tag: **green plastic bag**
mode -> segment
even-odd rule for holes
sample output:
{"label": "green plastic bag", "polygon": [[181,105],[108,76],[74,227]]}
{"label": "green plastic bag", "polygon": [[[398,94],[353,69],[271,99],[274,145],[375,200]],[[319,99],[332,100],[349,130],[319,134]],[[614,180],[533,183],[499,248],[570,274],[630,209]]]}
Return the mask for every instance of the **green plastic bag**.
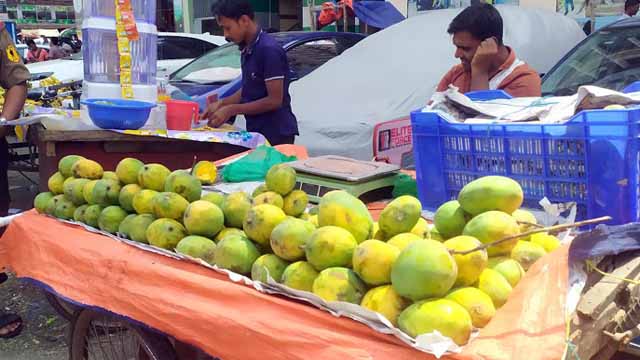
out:
{"label": "green plastic bag", "polygon": [[225,182],[263,181],[269,169],[273,166],[282,163],[295,161],[298,159],[294,156],[288,156],[269,146],[262,145],[244,157],[232,163],[225,166],[222,172],[222,175]]}
{"label": "green plastic bag", "polygon": [[415,179],[410,176],[406,174],[397,174],[394,184],[394,188],[392,193],[393,199],[404,195],[409,195],[418,198],[417,184]]}

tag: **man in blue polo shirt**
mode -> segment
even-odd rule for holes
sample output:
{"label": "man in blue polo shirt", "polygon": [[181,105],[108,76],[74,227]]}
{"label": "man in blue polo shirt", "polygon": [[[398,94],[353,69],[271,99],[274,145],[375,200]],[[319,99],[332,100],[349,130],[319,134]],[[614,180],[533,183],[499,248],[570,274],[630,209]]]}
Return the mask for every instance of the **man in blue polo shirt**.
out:
{"label": "man in blue polo shirt", "polygon": [[248,131],[262,133],[272,145],[293,144],[298,131],[297,121],[292,111],[289,91],[290,77],[289,66],[284,49],[268,34],[256,24],[251,6],[246,0],[220,0],[213,6],[213,13],[227,40],[238,44],[242,52],[241,58],[242,68],[242,88],[234,94],[209,106],[203,117],[208,119],[210,127],[218,127],[227,122],[231,117],[241,114],[245,116]]}

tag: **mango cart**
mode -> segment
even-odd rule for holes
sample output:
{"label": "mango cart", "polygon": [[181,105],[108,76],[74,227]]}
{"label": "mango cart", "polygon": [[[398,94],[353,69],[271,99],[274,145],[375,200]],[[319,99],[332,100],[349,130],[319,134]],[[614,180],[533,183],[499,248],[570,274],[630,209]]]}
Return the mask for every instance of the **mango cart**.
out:
{"label": "mango cart", "polygon": [[[398,338],[347,317],[338,317],[310,305],[304,300],[261,292],[243,281],[195,263],[87,230],[78,225],[67,223],[31,211],[14,219],[0,241],[0,263],[16,273],[18,277],[30,281],[80,309],[74,316],[70,344],[71,359],[99,358],[176,359],[205,359],[215,357],[222,359],[305,359],[311,355],[323,359],[433,359],[434,356],[412,348]],[[541,359],[560,358],[565,348],[564,306],[568,283],[567,248],[562,248],[537,262],[513,291],[508,302],[493,319],[461,352],[444,355],[451,359]]]}
{"label": "mango cart", "polygon": [[[291,299],[261,293],[250,287],[230,281],[227,277],[196,264],[182,261],[139,249],[99,234],[91,233],[77,226],[66,224],[31,211],[15,219],[0,241],[0,263],[12,270],[21,278],[30,281],[83,308],[76,316],[71,344],[72,359],[81,359],[86,352],[108,351],[109,344],[123,347],[123,338],[137,342],[128,348],[148,354],[137,358],[154,358],[155,351],[169,351],[169,356],[159,358],[173,359],[169,339],[194,346],[213,356],[223,359],[306,359],[310,354],[323,359],[430,359],[434,357],[409,347],[394,337],[380,333],[361,323],[345,318],[337,318],[328,313]],[[568,283],[567,249],[563,248],[547,256],[533,266],[490,324],[458,354],[445,357],[454,359],[559,359],[565,347],[564,301]]]}

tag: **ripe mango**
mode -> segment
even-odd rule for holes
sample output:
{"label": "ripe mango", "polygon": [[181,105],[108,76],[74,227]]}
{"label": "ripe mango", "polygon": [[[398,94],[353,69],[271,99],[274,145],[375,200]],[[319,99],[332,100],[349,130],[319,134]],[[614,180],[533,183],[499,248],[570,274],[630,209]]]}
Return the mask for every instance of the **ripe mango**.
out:
{"label": "ripe mango", "polygon": [[281,195],[277,193],[271,191],[267,191],[255,197],[253,201],[254,206],[264,204],[269,204],[277,207],[282,209],[284,205],[284,201]]}
{"label": "ripe mango", "polygon": [[473,326],[477,328],[482,328],[486,326],[496,313],[496,310],[491,298],[487,294],[476,288],[472,287],[456,288],[448,294],[445,298],[457,303],[467,310],[471,318]]}
{"label": "ripe mango", "polygon": [[397,326],[397,319],[402,311],[412,303],[410,301],[402,297],[395,291],[391,285],[385,285],[373,288],[367,292],[362,300],[361,305],[363,307],[378,313],[382,315],[392,323],[392,325]]}
{"label": "ripe mango", "polygon": [[159,192],[164,190],[165,181],[170,174],[170,170],[163,165],[159,164],[145,164],[139,171],[137,175],[138,183],[142,188],[157,191]]}
{"label": "ripe mango", "polygon": [[129,184],[137,184],[138,180],[138,174],[140,170],[144,167],[144,163],[134,158],[125,158],[119,162],[116,168],[115,172],[120,182],[126,185]]}
{"label": "ripe mango", "polygon": [[[472,236],[486,244],[502,239],[508,236],[516,235],[520,233],[520,227],[513,217],[501,211],[489,211],[476,216],[468,222],[463,231],[463,235]],[[488,248],[488,255],[491,257],[503,255],[508,255],[518,242],[517,238]]]}
{"label": "ripe mango", "polygon": [[252,206],[251,200],[247,194],[243,192],[235,192],[227,196],[222,207],[225,219],[225,226],[242,229],[244,220],[248,212]]}
{"label": "ripe mango", "polygon": [[399,328],[410,336],[415,338],[420,335],[434,332],[436,330],[443,335],[452,339],[456,344],[461,346],[466,344],[470,337],[472,329],[472,320],[469,314],[464,307],[453,301],[446,299],[431,299],[417,302],[410,306],[401,313],[398,319]]}
{"label": "ripe mango", "polygon": [[353,254],[357,245],[356,241],[352,234],[341,228],[333,226],[326,226],[315,230],[305,245],[305,252],[307,260],[318,271],[333,267],[352,267],[352,262]]}
{"label": "ripe mango", "polygon": [[37,212],[41,214],[46,214],[45,209],[46,211],[47,204],[55,195],[51,192],[42,192],[35,197],[34,202],[34,207],[37,211]]}
{"label": "ripe mango", "polygon": [[291,192],[291,193],[284,197],[283,209],[287,215],[297,217],[303,214],[307,206],[309,201],[308,196],[304,191],[299,190],[295,190]]}
{"label": "ripe mango", "polygon": [[490,267],[494,270],[500,273],[510,284],[514,288],[525,275],[525,271],[519,262],[508,258]]}
{"label": "ripe mango", "polygon": [[129,233],[130,239],[134,241],[144,243],[148,243],[146,235],[146,231],[149,226],[156,220],[154,216],[150,214],[142,214],[136,216],[131,222],[131,229]]}
{"label": "ripe mango", "polygon": [[[458,268],[458,275],[454,287],[460,287],[469,286],[475,283],[478,279],[483,270],[487,267],[488,259],[487,251],[483,249],[465,255],[459,254],[454,254],[453,256]],[[482,245],[480,241],[473,237],[464,235],[451,238],[443,243],[449,250],[458,251],[468,251]]]}
{"label": "ripe mango", "polygon": [[392,237],[398,234],[409,232],[414,228],[421,216],[422,206],[419,200],[412,196],[404,195],[406,196],[401,196],[389,203],[381,213],[378,221],[380,229],[389,237]]}
{"label": "ripe mango", "polygon": [[366,286],[351,269],[340,267],[332,267],[321,271],[318,277],[314,280],[313,287],[313,293],[328,302],[338,301],[347,302],[355,304],[360,304],[366,292]]}
{"label": "ripe mango", "polygon": [[109,206],[103,209],[98,219],[98,225],[101,230],[109,233],[114,234],[118,231],[120,224],[128,215],[126,211],[118,206]]}
{"label": "ripe mango", "polygon": [[[534,229],[534,226],[528,224],[537,224],[537,220],[534,215],[530,212],[526,210],[518,209],[512,213],[512,217],[519,223],[521,234]],[[529,241],[531,236],[528,236],[524,238],[520,238],[520,240],[525,241]]]}
{"label": "ripe mango", "polygon": [[96,204],[94,205],[90,205],[85,209],[84,216],[84,223],[89,226],[96,228],[98,227],[98,220],[103,208],[102,206]]}
{"label": "ripe mango", "polygon": [[522,205],[524,197],[523,191],[520,185],[516,181],[506,177],[500,176],[487,176],[474,180],[463,187],[458,196],[458,200],[464,211],[474,216],[489,211],[496,210],[511,214],[518,209]]}
{"label": "ripe mango", "polygon": [[434,216],[434,224],[439,233],[446,239],[447,239],[461,235],[469,217],[462,208],[457,200],[452,200],[441,205],[437,210]]}
{"label": "ripe mango", "polygon": [[530,236],[530,241],[543,247],[547,253],[549,253],[555,250],[561,246],[560,240],[556,237],[552,235],[545,233],[538,233]]}
{"label": "ripe mango", "polygon": [[546,254],[545,250],[542,246],[535,243],[523,241],[519,241],[516,245],[511,252],[511,258],[521,264],[524,270],[527,271],[535,262]]}
{"label": "ripe mango", "polygon": [[153,190],[143,189],[134,195],[132,202],[133,207],[138,214],[153,214],[153,198],[159,193]]}
{"label": "ripe mango", "polygon": [[214,257],[216,246],[215,242],[204,237],[191,235],[184,238],[178,243],[175,250],[179,253],[190,256],[190,257],[202,259],[209,264],[214,264]]}
{"label": "ripe mango", "polygon": [[238,273],[246,275],[250,273],[253,264],[260,255],[260,253],[255,245],[248,239],[239,235],[230,235],[221,240],[217,245],[214,257],[216,266]]}
{"label": "ripe mango", "polygon": [[296,182],[296,173],[293,168],[286,164],[279,164],[271,167],[265,177],[265,183],[268,190],[275,192],[284,197],[294,190]]}
{"label": "ripe mango", "polygon": [[496,309],[498,309],[504,305],[507,301],[509,296],[512,291],[512,287],[508,281],[498,272],[492,269],[485,269],[481,274],[479,278],[477,287],[490,297]]}
{"label": "ripe mango", "polygon": [[442,243],[432,240],[420,240],[411,244],[400,253],[392,268],[391,275],[391,281],[394,288],[399,294],[414,301],[443,296],[449,291],[455,282],[458,274],[456,262],[447,249]]}
{"label": "ripe mango", "polygon": [[167,218],[181,221],[189,204],[189,202],[181,196],[175,193],[163,192],[155,195],[152,200],[153,213],[156,218]]}
{"label": "ripe mango", "polygon": [[82,178],[94,180],[102,178],[104,171],[102,166],[98,163],[92,160],[86,159],[80,159],[74,163],[71,169],[72,176],[76,178]]}
{"label": "ripe mango", "polygon": [[273,251],[277,256],[289,261],[295,261],[303,259],[305,255],[305,246],[307,241],[312,235],[315,230],[314,225],[304,220],[293,218],[287,218],[274,228],[270,236],[270,244]]}
{"label": "ripe mango", "polygon": [[198,200],[188,205],[184,213],[183,222],[188,232],[192,235],[197,235],[209,238],[215,237],[222,229],[224,225],[224,216],[222,210],[217,206],[209,202],[202,200]]}
{"label": "ripe mango", "polygon": [[63,190],[66,198],[72,202],[73,204],[77,206],[85,204],[85,200],[83,194],[83,189],[85,185],[90,181],[86,179],[73,179],[68,182],[63,186]]}
{"label": "ripe mango", "polygon": [[165,219],[158,219],[152,222],[147,228],[145,234],[147,240],[149,244],[154,246],[168,250],[174,250],[178,243],[187,236],[186,230],[182,224],[175,220],[163,218]]}
{"label": "ripe mango", "polygon": [[164,186],[164,191],[176,193],[186,199],[187,201],[191,202],[201,199],[202,185],[200,180],[186,172],[174,172],[168,176]]}
{"label": "ripe mango", "polygon": [[63,185],[66,178],[59,172],[55,172],[48,180],[48,188],[54,195],[63,194],[64,190],[64,189]]}
{"label": "ripe mango", "polygon": [[62,158],[58,163],[58,170],[60,174],[61,174],[63,178],[67,178],[73,176],[72,169],[76,162],[85,158],[81,156],[77,155],[69,155]]}
{"label": "ripe mango", "polygon": [[415,234],[411,233],[402,233],[404,234],[399,234],[388,240],[387,244],[391,245],[397,248],[401,251],[403,250],[411,244],[417,241],[424,240],[423,238]]}
{"label": "ripe mango", "polygon": [[267,283],[268,277],[269,275],[275,282],[281,282],[283,273],[289,263],[273,254],[266,254],[261,256],[252,264],[251,275],[252,280]]}
{"label": "ripe mango", "polygon": [[202,185],[211,185],[215,183],[217,176],[217,167],[213,162],[209,161],[200,161],[192,168],[192,174],[200,181]]}
{"label": "ripe mango", "polygon": [[133,199],[135,195],[139,192],[143,190],[138,184],[129,184],[122,187],[119,196],[119,202],[121,207],[126,210],[130,212],[134,211],[133,203]]}
{"label": "ripe mango", "polygon": [[81,222],[84,223],[84,216],[85,212],[89,205],[85,204],[78,207],[76,209],[74,213],[73,220],[77,222]]}
{"label": "ripe mango", "polygon": [[216,205],[222,209],[222,206],[224,202],[225,198],[224,194],[217,192],[209,192],[207,193],[202,195],[201,200],[207,201],[212,203]]}
{"label": "ripe mango", "polygon": [[284,221],[287,217],[281,209],[275,206],[266,204],[262,204],[254,207],[249,210],[243,222],[243,229],[249,238],[261,245],[268,246],[270,241],[270,237],[273,230],[277,225]]}
{"label": "ripe mango", "polygon": [[378,240],[367,240],[358,245],[353,253],[352,262],[354,271],[358,274],[363,281],[369,285],[377,286],[391,283],[391,269],[401,251],[394,246]]}
{"label": "ripe mango", "polygon": [[[343,228],[350,232],[358,243],[368,240],[372,235],[373,221],[370,212],[364,203],[352,195],[344,191],[331,191],[322,197],[319,207],[318,220],[319,227],[330,226],[335,226]],[[411,228],[416,224],[414,223]]]}
{"label": "ripe mango", "polygon": [[119,198],[121,187],[118,182],[111,180],[106,180],[102,179],[97,181],[93,187],[91,198],[95,203],[100,205],[104,207],[112,205],[119,205]]}
{"label": "ripe mango", "polygon": [[287,266],[282,275],[282,284],[294,289],[303,291],[312,292],[313,290],[313,284],[319,273],[314,267],[307,262],[303,261],[299,261]]}

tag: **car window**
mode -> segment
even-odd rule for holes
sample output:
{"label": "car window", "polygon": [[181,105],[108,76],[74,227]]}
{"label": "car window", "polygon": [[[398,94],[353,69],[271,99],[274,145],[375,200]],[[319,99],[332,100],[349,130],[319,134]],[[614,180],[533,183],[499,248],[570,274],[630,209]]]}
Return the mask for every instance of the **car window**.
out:
{"label": "car window", "polygon": [[202,40],[185,37],[164,37],[162,36],[158,38],[158,60],[190,59],[199,57],[216,46]]}
{"label": "car window", "polygon": [[599,31],[590,37],[577,48],[545,77],[542,89],[543,95],[554,95],[561,96],[574,94],[581,85],[594,85],[615,90],[621,90],[628,85],[640,79],[640,27],[635,28],[622,28]]}
{"label": "car window", "polygon": [[317,69],[331,59],[339,55],[342,50],[342,45],[338,46],[338,41],[334,38],[328,39],[316,40],[303,43],[292,48],[287,51],[287,56],[290,68],[293,74],[292,80],[296,80],[302,78]]}
{"label": "car window", "polygon": [[339,56],[340,55],[345,51],[357,44],[359,42],[364,39],[364,37],[348,36],[344,36],[336,39],[338,48],[337,48]]}
{"label": "car window", "polygon": [[[186,80],[206,83],[207,82],[212,83],[222,81],[222,78],[227,78],[234,74],[240,76],[241,62],[241,56],[240,51],[237,45],[230,43],[217,48],[198,58],[185,66],[172,75],[171,79],[178,81]],[[228,73],[227,75],[221,74],[224,72]]]}

